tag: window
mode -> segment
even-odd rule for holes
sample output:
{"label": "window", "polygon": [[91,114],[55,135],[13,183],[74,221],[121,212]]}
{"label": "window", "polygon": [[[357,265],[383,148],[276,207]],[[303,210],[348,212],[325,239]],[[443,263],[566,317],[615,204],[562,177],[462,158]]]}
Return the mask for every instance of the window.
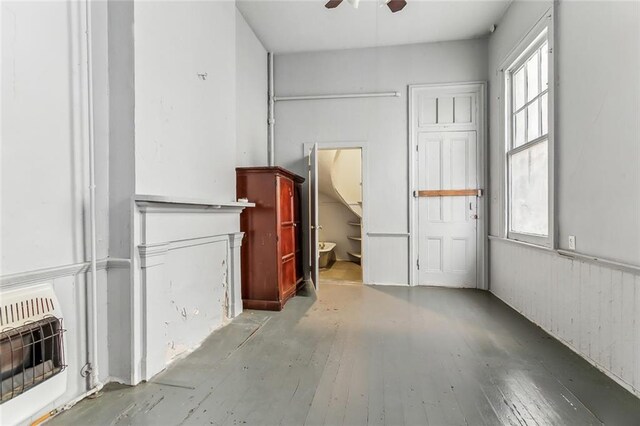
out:
{"label": "window", "polygon": [[550,51],[546,25],[532,43],[528,45],[506,71],[505,78],[506,145],[507,192],[506,196],[507,234],[508,238],[544,245],[551,246],[551,203],[550,176],[551,166],[549,124],[550,118],[550,91],[549,76],[552,75],[549,65]]}

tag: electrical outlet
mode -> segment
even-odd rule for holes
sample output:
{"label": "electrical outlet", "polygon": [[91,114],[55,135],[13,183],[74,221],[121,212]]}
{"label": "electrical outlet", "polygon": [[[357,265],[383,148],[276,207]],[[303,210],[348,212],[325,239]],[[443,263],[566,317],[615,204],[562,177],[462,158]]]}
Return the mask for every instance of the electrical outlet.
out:
{"label": "electrical outlet", "polygon": [[576,236],[570,235],[568,237],[569,249],[572,250],[576,250]]}

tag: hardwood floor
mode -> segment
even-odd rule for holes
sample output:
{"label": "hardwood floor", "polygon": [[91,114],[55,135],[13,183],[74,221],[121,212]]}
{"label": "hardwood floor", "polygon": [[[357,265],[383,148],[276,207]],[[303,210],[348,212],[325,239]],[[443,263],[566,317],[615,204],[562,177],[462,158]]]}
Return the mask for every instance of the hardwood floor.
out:
{"label": "hardwood floor", "polygon": [[206,340],[200,348],[186,358],[176,362],[150,382],[131,388],[111,384],[100,398],[84,401],[52,420],[50,424],[97,425],[108,424],[321,425],[541,425],[640,424],[640,401],[558,342],[487,292],[437,288],[347,286],[328,284],[320,288],[318,301],[313,294],[292,298],[282,312],[247,311]]}

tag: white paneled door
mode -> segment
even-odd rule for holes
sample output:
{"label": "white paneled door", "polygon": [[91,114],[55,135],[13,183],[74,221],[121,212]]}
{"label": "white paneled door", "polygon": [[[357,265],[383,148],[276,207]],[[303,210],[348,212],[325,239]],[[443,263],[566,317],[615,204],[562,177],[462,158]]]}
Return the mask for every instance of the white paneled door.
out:
{"label": "white paneled door", "polygon": [[461,194],[465,190],[474,190],[478,189],[477,150],[476,131],[445,131],[441,132],[419,131],[417,135],[417,186],[419,190],[418,199],[418,284],[453,287],[476,287],[477,273],[477,227],[478,207],[476,194],[468,195],[448,195],[452,192],[439,192],[443,190],[454,190]]}

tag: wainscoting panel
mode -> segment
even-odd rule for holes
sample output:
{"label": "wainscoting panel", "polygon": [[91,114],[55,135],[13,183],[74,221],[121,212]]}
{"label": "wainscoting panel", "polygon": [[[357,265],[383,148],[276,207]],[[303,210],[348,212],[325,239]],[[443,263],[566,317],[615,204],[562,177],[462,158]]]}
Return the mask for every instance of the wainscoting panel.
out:
{"label": "wainscoting panel", "polygon": [[367,284],[390,285],[408,285],[408,259],[407,255],[408,239],[408,234],[403,233],[381,232],[369,232],[367,235],[367,243],[366,248],[363,254],[364,263],[368,269],[368,277],[376,277],[374,282],[367,282]]}
{"label": "wainscoting panel", "polygon": [[493,238],[490,242],[490,288],[491,292],[565,344],[633,393],[640,397],[640,275],[629,270],[604,263],[563,256],[553,251],[547,251]]}

